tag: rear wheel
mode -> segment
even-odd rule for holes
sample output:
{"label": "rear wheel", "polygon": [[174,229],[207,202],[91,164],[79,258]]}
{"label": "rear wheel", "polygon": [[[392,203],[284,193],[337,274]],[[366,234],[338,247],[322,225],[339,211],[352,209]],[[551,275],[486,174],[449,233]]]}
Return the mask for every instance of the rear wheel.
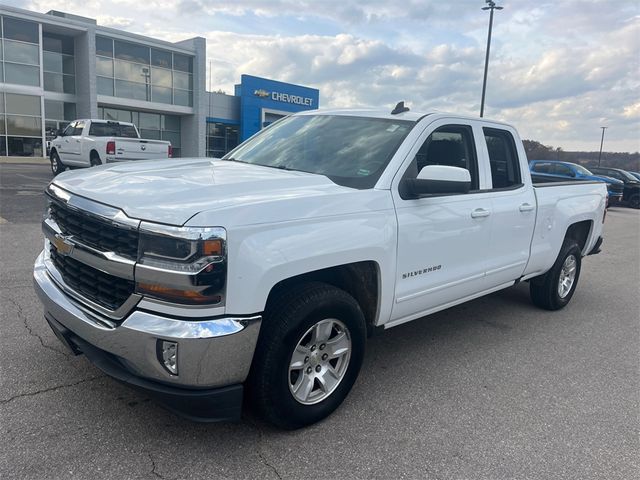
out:
{"label": "rear wheel", "polygon": [[261,415],[268,421],[282,428],[293,429],[314,423],[328,416],[341,404],[351,389],[357,377],[363,360],[366,335],[365,320],[358,303],[345,291],[324,283],[312,282],[292,288],[272,300],[266,310],[248,384],[251,399]]}
{"label": "rear wheel", "polygon": [[543,276],[532,279],[530,283],[530,295],[532,300],[535,305],[548,310],[557,310],[562,308],[568,304],[572,297],[576,289],[580,273],[582,253],[579,247],[575,241],[571,239],[566,239],[554,264],[550,270]]}
{"label": "rear wheel", "polygon": [[98,154],[95,151],[91,153],[90,158],[90,165],[93,166],[101,165],[102,163],[100,158]]}
{"label": "rear wheel", "polygon": [[65,170],[65,166],[64,165],[61,161],[57,152],[55,150],[51,153],[50,158],[51,166],[51,170],[54,176],[55,176]]}

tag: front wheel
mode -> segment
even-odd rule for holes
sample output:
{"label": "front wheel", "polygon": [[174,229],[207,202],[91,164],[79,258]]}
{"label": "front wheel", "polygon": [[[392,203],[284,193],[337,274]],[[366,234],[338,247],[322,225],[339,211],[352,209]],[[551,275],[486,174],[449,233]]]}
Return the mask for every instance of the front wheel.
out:
{"label": "front wheel", "polygon": [[365,320],[358,303],[345,291],[324,283],[312,282],[290,289],[272,300],[266,310],[248,384],[250,395],[260,414],[268,421],[282,428],[295,429],[314,423],[330,415],[344,400],[354,384],[360,369],[364,355],[366,332]]}
{"label": "front wheel", "polygon": [[530,295],[533,302],[536,306],[549,310],[558,310],[566,306],[571,299],[576,289],[581,269],[582,252],[575,241],[567,239],[564,243],[558,256],[553,266],[545,275],[535,278],[530,281]]}
{"label": "front wheel", "polygon": [[640,208],[640,194],[634,194],[629,200],[629,206],[633,208],[638,209]]}
{"label": "front wheel", "polygon": [[62,163],[58,154],[55,150],[51,154],[50,158],[51,166],[51,170],[54,176],[58,175],[60,173],[65,170],[65,167],[63,163]]}

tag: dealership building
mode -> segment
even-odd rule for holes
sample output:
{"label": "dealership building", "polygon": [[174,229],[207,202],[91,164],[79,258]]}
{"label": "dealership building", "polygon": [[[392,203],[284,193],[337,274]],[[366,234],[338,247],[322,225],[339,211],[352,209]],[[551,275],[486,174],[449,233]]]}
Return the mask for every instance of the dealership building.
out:
{"label": "dealership building", "polygon": [[142,137],[172,141],[174,156],[220,156],[275,120],[293,112],[319,108],[319,90],[249,75],[242,75],[233,95],[206,91],[206,39],[197,37],[173,43],[97,25],[96,20],[56,11],[41,14],[0,4],[0,156],[45,156],[45,141],[55,129],[62,128],[76,118],[101,118],[135,123]]}

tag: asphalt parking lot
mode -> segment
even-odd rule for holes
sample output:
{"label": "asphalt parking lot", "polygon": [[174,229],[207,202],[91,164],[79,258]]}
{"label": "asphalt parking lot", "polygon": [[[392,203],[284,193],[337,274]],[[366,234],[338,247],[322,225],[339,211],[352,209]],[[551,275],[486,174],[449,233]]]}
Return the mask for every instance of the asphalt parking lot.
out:
{"label": "asphalt parking lot", "polygon": [[0,170],[1,319],[0,324],[0,434],[4,445],[0,452],[0,478],[112,478],[167,479],[200,478],[294,479],[301,478],[424,478],[428,479],[585,478],[628,479],[640,476],[640,327],[640,212],[625,208],[611,208],[606,218],[604,252],[584,260],[581,281],[570,305],[560,312],[544,312],[531,305],[525,284],[390,330],[370,340],[363,369],[353,391],[340,409],[323,423],[290,433],[274,430],[249,414],[238,424],[195,424],[169,413],[143,396],[102,375],[83,358],[69,355],[47,327],[31,283],[31,266],[42,245],[39,223],[44,202],[41,190],[52,177],[46,165],[1,165]]}

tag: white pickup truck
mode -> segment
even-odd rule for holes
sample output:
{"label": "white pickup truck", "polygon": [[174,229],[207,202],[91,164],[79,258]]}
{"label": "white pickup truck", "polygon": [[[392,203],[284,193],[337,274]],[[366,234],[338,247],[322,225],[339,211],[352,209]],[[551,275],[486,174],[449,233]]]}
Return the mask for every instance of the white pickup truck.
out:
{"label": "white pickup truck", "polygon": [[283,428],[296,428],[321,420],[337,408],[353,386],[362,363],[367,336],[527,280],[534,304],[551,311],[566,306],[575,292],[584,256],[599,252],[608,196],[604,182],[532,183],[524,150],[515,128],[499,122],[440,113],[415,113],[398,106],[394,111],[332,110],[298,113],[276,122],[219,160],[205,159],[120,164],[58,175],[47,188],[49,207],[43,225],[46,246],[34,265],[34,281],[48,321],[61,341],[115,378],[147,392],[172,409],[198,421],[239,419],[244,389],[265,419]]}
{"label": "white pickup truck", "polygon": [[105,120],[96,120],[82,119],[73,121],[50,142],[49,158],[54,176],[63,171],[68,167],[76,168],[96,166],[105,163],[166,158],[172,157],[172,147],[169,141],[141,139],[138,131],[135,125],[131,123]]}

